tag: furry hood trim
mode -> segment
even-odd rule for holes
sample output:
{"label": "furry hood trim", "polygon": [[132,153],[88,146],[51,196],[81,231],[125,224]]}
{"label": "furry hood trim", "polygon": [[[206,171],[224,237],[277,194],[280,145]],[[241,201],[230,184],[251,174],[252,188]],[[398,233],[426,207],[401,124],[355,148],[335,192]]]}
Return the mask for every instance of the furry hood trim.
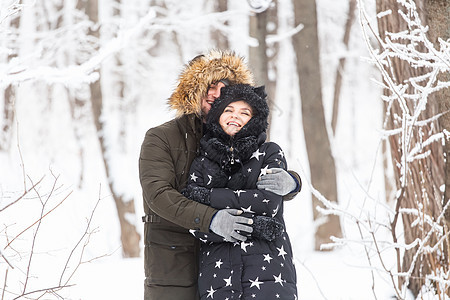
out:
{"label": "furry hood trim", "polygon": [[179,117],[185,114],[192,114],[201,115],[201,103],[202,97],[206,95],[209,86],[213,83],[226,79],[230,85],[237,84],[253,84],[253,76],[248,66],[244,61],[243,57],[239,56],[232,51],[211,50],[206,54],[197,56],[188,63],[184,68],[179,77],[177,86],[168,101],[170,108],[176,110],[177,116]]}

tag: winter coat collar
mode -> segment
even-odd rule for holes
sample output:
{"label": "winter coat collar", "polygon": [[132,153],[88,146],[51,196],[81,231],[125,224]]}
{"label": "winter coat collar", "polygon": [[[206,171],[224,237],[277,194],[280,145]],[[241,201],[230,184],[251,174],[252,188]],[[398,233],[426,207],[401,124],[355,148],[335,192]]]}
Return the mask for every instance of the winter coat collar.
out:
{"label": "winter coat collar", "polygon": [[227,175],[231,175],[241,169],[242,164],[248,161],[252,155],[265,141],[267,133],[263,132],[258,136],[251,135],[238,137],[239,136],[231,137],[225,134],[222,129],[218,129],[216,130],[209,130],[200,141],[202,154],[211,160],[216,162]]}

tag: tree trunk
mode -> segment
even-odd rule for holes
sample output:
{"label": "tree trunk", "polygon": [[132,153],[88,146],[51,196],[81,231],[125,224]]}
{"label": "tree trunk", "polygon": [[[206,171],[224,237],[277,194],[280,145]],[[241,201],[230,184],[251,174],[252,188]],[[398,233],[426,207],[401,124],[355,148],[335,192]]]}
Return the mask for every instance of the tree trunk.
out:
{"label": "tree trunk", "polygon": [[[332,114],[331,127],[334,135],[336,130],[339,108],[340,92],[341,90],[343,73],[344,73],[346,61],[346,57],[344,56],[339,59],[338,67],[336,71],[336,75],[334,93]],[[356,4],[356,0],[349,0],[349,8],[348,13],[343,40],[344,45],[346,50],[348,50],[349,43],[351,30],[355,15]]]}
{"label": "tree trunk", "polygon": [[[111,177],[110,163],[108,159],[114,159],[108,156],[108,149],[106,148],[105,137],[103,136],[104,128],[104,124],[102,120],[102,115],[103,103],[101,85],[101,75],[98,80],[90,84],[91,99],[92,111],[101,150],[106,175],[111,193],[115,202],[118,214],[121,230],[121,239],[123,255],[125,257],[139,257],[140,253],[140,249],[139,245],[140,237],[136,230],[136,227],[127,220],[126,215],[135,215],[135,210],[134,199],[125,199],[114,189],[114,178]],[[85,10],[90,20],[94,24],[98,24],[98,0],[90,0],[86,2]],[[97,28],[91,27],[89,34],[95,38],[99,38],[99,32]]]}
{"label": "tree trunk", "polygon": [[[275,112],[280,111],[276,104],[277,77],[278,78],[277,72],[278,72],[277,68],[279,47],[279,43],[276,42],[271,44],[267,44],[268,49],[267,53],[268,59],[268,71],[267,82],[265,83],[268,96],[268,101],[270,112],[268,120],[269,125],[267,138],[270,140],[270,125],[272,121]],[[274,6],[269,7],[268,11],[267,22],[271,26],[267,26],[267,35],[275,36],[278,32],[278,15],[277,0],[273,0]]]}
{"label": "tree trunk", "polygon": [[[442,145],[436,142],[423,146],[425,152],[429,150],[430,154],[426,157],[409,162],[406,177],[406,186],[402,187],[401,182],[402,171],[399,167],[402,155],[402,141],[399,135],[391,135],[389,139],[391,157],[397,189],[402,191],[401,196],[397,200],[396,207],[413,209],[431,217],[435,220],[442,211],[442,194],[439,187],[444,183],[444,158]],[[425,282],[425,275],[434,274],[445,259],[437,257],[435,253],[417,255],[419,246],[405,251],[402,264],[397,272],[407,272],[414,263],[413,272],[409,281],[409,289],[417,296]],[[410,29],[398,13],[399,9],[404,11],[404,7],[395,0],[377,0],[377,13],[392,10],[391,14],[377,20],[381,39],[386,40],[386,32],[399,32]],[[405,83],[407,79],[427,73],[425,69],[413,67],[406,61],[398,58],[391,58],[392,66],[386,66],[385,70],[396,85]],[[401,214],[404,228],[404,238],[406,245],[418,239],[422,239],[431,230],[427,223],[423,226],[412,225],[418,217],[407,214]],[[435,121],[413,128],[411,145],[425,141],[434,134],[441,131],[439,122]],[[385,103],[385,122],[387,130],[399,128],[401,126],[399,118],[403,115],[399,103],[396,101],[389,104]],[[420,120],[425,120],[437,115],[440,110],[438,96],[436,93],[429,96],[426,108],[420,115]],[[438,239],[434,233],[426,245],[435,245]],[[425,13],[422,2],[416,1],[419,13]],[[407,105],[412,112],[417,101],[408,101]],[[417,49],[426,51],[420,43],[414,45]],[[387,97],[392,93],[389,89],[385,89],[384,93]],[[410,86],[407,93],[414,94],[414,88]],[[399,286],[403,284],[403,279],[399,279]],[[422,15],[421,19],[426,20]]]}
{"label": "tree trunk", "polygon": [[[211,34],[211,39],[214,41],[216,48],[220,49],[225,50],[229,48],[229,43],[227,35],[222,32],[221,30],[217,29],[215,29]],[[226,12],[228,9],[228,0],[216,0],[214,3],[214,10],[217,12]],[[228,25],[228,21],[227,23],[226,21],[224,25]]]}
{"label": "tree trunk", "polygon": [[[295,24],[304,23],[304,29],[293,37],[294,49],[297,60],[297,70],[299,79],[300,93],[302,105],[302,115],[305,139],[310,167],[312,186],[331,202],[338,202],[335,163],[332,154],[326,125],[322,100],[320,63],[319,54],[319,42],[318,38],[316,4],[314,0],[294,0]],[[325,221],[318,225],[315,235],[315,249],[319,250],[321,244],[331,242],[330,236],[342,237],[342,234],[339,217],[334,215],[329,215]],[[316,208],[318,206],[324,207],[322,203],[313,195],[313,216],[316,221],[323,217]]]}
{"label": "tree trunk", "polygon": [[[268,103],[270,111],[273,112],[274,105],[275,87],[273,83],[271,84],[269,77],[269,67],[268,46],[266,41],[268,33],[267,24],[272,12],[269,11],[274,9],[270,7],[262,12],[255,12],[254,15],[250,16],[250,23],[249,27],[250,31],[250,36],[254,38],[258,41],[258,47],[250,47],[249,52],[249,62],[255,78],[256,86],[265,85],[266,92],[268,95]],[[270,128],[267,129],[267,135],[268,133],[267,139],[270,140]],[[271,115],[270,113],[268,122],[270,127],[271,121]]]}
{"label": "tree trunk", "polygon": [[263,85],[268,82],[268,58],[266,53],[267,49],[266,41],[267,33],[267,19],[268,11],[266,10],[259,13],[254,13],[254,15],[250,16],[250,35],[258,41],[258,47],[250,47],[249,52],[249,61],[252,68],[255,79],[256,85]]}
{"label": "tree trunk", "polygon": [[[450,39],[450,2],[447,0],[425,0],[425,10],[427,13],[427,22],[430,28],[429,35],[430,40],[439,51],[440,47],[438,38],[447,41]],[[439,90],[435,95],[439,108],[440,112],[444,113],[442,117],[439,118],[439,123],[441,130],[446,130],[450,135],[450,88]],[[450,196],[450,138],[446,138],[443,149],[445,160],[445,189],[443,203],[444,207],[449,200]],[[450,73],[442,73],[438,75],[438,80],[445,82],[450,82]],[[447,209],[445,214],[448,227],[450,223],[450,209]]]}
{"label": "tree trunk", "polygon": [[[11,144],[12,135],[12,128],[14,121],[14,108],[16,92],[14,87],[10,83],[4,91],[3,116],[1,126],[0,146],[0,150],[8,150]],[[11,21],[10,26],[12,31],[18,31],[20,24],[20,15],[15,17]],[[12,54],[8,54],[8,61],[12,60],[13,58],[17,56],[17,52],[19,49],[14,48]]]}

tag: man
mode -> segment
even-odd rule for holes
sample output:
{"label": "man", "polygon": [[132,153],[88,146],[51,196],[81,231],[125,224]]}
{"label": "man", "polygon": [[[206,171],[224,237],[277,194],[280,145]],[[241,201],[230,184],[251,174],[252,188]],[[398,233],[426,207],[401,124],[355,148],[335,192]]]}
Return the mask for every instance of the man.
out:
{"label": "man", "polygon": [[[177,111],[177,118],[149,130],[142,145],[139,163],[140,179],[143,191],[145,217],[144,218],[144,258],[145,278],[144,299],[198,300],[197,287],[199,242],[188,232],[189,228],[206,232],[212,231],[228,240],[246,240],[245,234],[252,231],[250,219],[239,216],[240,212],[236,210],[217,210],[213,208],[185,198],[180,192],[187,184],[190,165],[198,153],[200,139],[203,135],[204,119],[215,99],[220,96],[220,90],[223,86],[241,83],[253,84],[252,74],[242,58],[231,52],[213,50],[204,55],[199,55],[186,65],[179,78],[178,85],[169,99],[169,106]],[[295,172],[291,175],[283,170],[278,169],[265,176],[257,188],[267,189],[281,195],[294,191],[284,198],[293,198],[300,189],[300,179]]]}

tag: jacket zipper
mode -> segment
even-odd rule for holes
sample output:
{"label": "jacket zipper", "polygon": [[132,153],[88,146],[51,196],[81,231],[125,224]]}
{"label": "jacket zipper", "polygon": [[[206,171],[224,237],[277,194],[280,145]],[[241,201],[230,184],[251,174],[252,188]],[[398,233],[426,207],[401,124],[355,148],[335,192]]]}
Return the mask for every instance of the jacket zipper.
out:
{"label": "jacket zipper", "polygon": [[235,163],[234,154],[233,142],[233,138],[231,136],[231,145],[229,151],[230,149],[231,155],[231,159],[230,163],[233,165]]}

